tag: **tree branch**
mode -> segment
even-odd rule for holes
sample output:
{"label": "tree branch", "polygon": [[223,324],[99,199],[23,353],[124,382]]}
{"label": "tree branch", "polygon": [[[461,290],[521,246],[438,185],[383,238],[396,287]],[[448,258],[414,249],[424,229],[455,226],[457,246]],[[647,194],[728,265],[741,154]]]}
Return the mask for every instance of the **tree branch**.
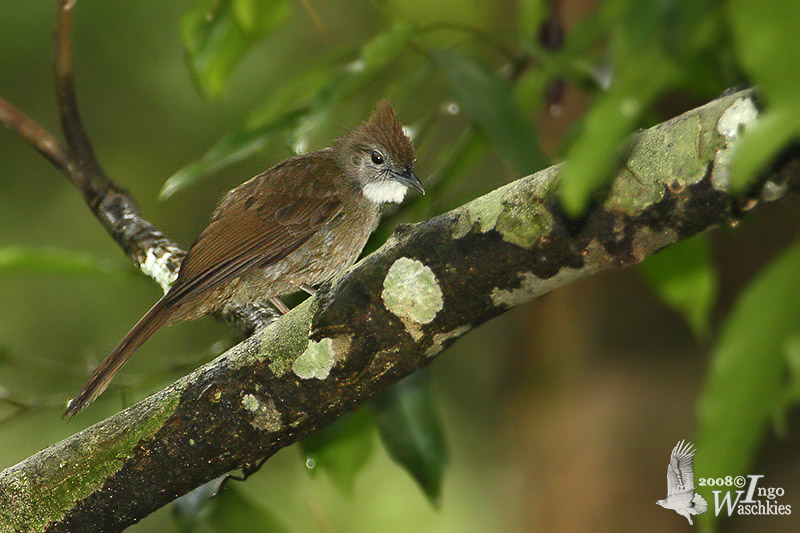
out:
{"label": "tree branch", "polygon": [[338,418],[425,364],[466,332],[493,317],[575,279],[603,270],[633,265],[667,245],[720,224],[733,223],[760,204],[779,199],[800,186],[800,156],[795,151],[783,157],[747,196],[733,196],[728,190],[728,163],[739,132],[757,116],[752,90],[720,98],[703,107],[631,137],[623,163],[601,204],[596,204],[581,222],[567,221],[561,214],[557,192],[559,165],[510,184],[453,211],[417,225],[400,227],[385,245],[282,318],[164,390],[0,473],[0,530],[42,531],[118,530],[137,521],[186,492],[233,469],[249,466]]}
{"label": "tree branch", "polygon": [[65,148],[46,130],[10,103],[4,99],[0,97],[0,122],[13,132],[17,134],[46,158],[53,165],[64,172],[68,172],[69,157]]}
{"label": "tree branch", "polygon": [[75,0],[58,0],[54,30],[54,67],[56,94],[62,128],[67,144],[71,167],[67,177],[79,191],[90,208],[106,229],[138,267],[166,290],[175,278],[185,252],[142,217],[137,204],[130,194],[108,177],[98,161],[81,119],[74,88],[72,58],[71,32]]}
{"label": "tree branch", "polygon": [[[81,194],[87,204],[106,230],[141,271],[153,279],[166,291],[177,276],[185,251],[143,217],[137,203],[127,190],[109,178],[97,159],[94,150],[81,120],[74,88],[71,39],[72,19],[76,0],[58,0],[54,33],[54,69],[57,100],[62,128],[68,147],[63,146],[45,129],[4,99],[0,98],[0,123],[19,135],[41,153],[57,168],[62,171]],[[276,313],[262,306],[252,304],[248,305],[229,305],[215,316],[247,334],[275,319]]]}
{"label": "tree branch", "polygon": [[54,30],[54,68],[56,93],[62,128],[67,141],[71,157],[86,175],[82,176],[88,181],[84,184],[76,184],[82,190],[100,193],[110,186],[110,181],[100,166],[81,120],[75,93],[73,78],[71,31],[75,0],[58,0]]}

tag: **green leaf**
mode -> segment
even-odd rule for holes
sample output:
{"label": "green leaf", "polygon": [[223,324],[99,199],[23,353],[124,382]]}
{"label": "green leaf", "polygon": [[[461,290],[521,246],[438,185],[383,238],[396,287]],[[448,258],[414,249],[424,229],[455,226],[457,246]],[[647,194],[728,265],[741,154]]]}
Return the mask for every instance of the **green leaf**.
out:
{"label": "green leaf", "polygon": [[163,201],[169,198],[176,193],[212,175],[216,172],[234,163],[242,160],[262,150],[273,136],[278,133],[287,131],[296,126],[302,118],[307,110],[302,108],[287,113],[270,122],[253,129],[243,129],[223,136],[199,159],[192,162],[180,169],[167,179],[159,195],[159,199]]}
{"label": "green leaf", "polygon": [[31,248],[10,246],[0,248],[0,276],[36,274],[76,275],[119,274],[130,270],[114,263],[99,260],[87,254],[67,250],[52,248]]}
{"label": "green leaf", "polygon": [[358,59],[340,67],[338,71],[331,75],[328,82],[316,91],[308,114],[292,135],[292,144],[298,152],[305,150],[314,134],[320,132],[329,123],[332,110],[336,104],[359,94],[366,85],[372,81],[389,66],[407,49],[409,40],[417,30],[417,24],[402,20],[395,23],[391,28],[374,36],[361,47]]}
{"label": "green leaf", "polygon": [[[451,191],[457,189],[457,181],[478,163],[492,147],[484,131],[474,126],[470,126],[462,131],[457,140],[446,150],[441,150],[434,166],[436,174],[430,178],[426,186],[427,194],[419,197],[412,203],[413,219],[426,219],[461,205],[470,199],[464,200],[460,198],[449,198],[438,191]],[[373,241],[376,247],[381,246],[395,229],[395,224],[391,224],[385,228],[385,233]]]}
{"label": "green leaf", "polygon": [[788,339],[783,347],[783,351],[788,371],[788,377],[786,385],[783,392],[783,397],[774,414],[774,424],[775,432],[781,440],[789,438],[791,427],[789,417],[792,411],[792,408],[800,403],[800,332],[794,336]]}
{"label": "green leaf", "polygon": [[386,31],[379,33],[368,41],[362,48],[360,54],[360,58],[363,63],[364,70],[369,71],[373,71],[386,67],[400,55],[407,47],[410,37],[414,35],[417,30],[417,25],[411,21],[403,20],[399,20],[393,24],[393,26]]}
{"label": "green leaf", "polygon": [[530,39],[537,39],[540,26],[548,12],[548,4],[543,0],[519,0],[518,5],[517,23],[519,29],[519,33],[523,38]]}
{"label": "green leaf", "polygon": [[327,123],[330,110],[335,104],[358,93],[359,89],[373,79],[406,49],[409,38],[416,30],[416,24],[400,21],[386,31],[378,34],[361,47],[359,59],[344,66],[333,66],[333,62],[342,60],[343,52],[336,52],[269,95],[263,104],[249,118],[245,127],[222,137],[199,159],[180,169],[166,181],[158,197],[164,201],[174,194],[221,170],[262,150],[276,134],[289,134],[289,144],[298,149],[304,148],[309,142],[309,137]]}
{"label": "green leaf", "polygon": [[368,410],[362,409],[344,416],[329,426],[309,436],[299,445],[305,456],[306,465],[311,475],[315,474],[317,469],[325,471],[339,490],[346,495],[352,495],[357,474],[369,461],[374,447],[373,436],[374,421]]}
{"label": "green leaf", "polygon": [[276,29],[287,17],[290,7],[290,0],[195,0],[181,20],[181,27],[188,66],[194,81],[202,93],[209,97],[220,97],[224,91],[229,77],[244,55],[256,41]]}
{"label": "green leaf", "polygon": [[334,62],[342,60],[343,53],[336,53],[310,66],[306,70],[295,77],[282,83],[280,87],[270,92],[262,104],[249,114],[245,126],[246,130],[254,130],[274,122],[291,110],[303,109],[307,112],[310,108],[309,102],[313,101],[313,97],[330,79],[334,74],[337,68]]}
{"label": "green leaf", "polygon": [[[769,422],[776,410],[783,406],[787,370],[786,347],[800,332],[800,241],[771,263],[742,293],[725,323],[718,343],[712,354],[708,374],[698,403],[696,445],[698,450],[695,471],[697,476],[710,477],[745,475]],[[713,529],[714,513],[701,516],[707,532]]]}
{"label": "green leaf", "polygon": [[212,501],[213,506],[206,520],[217,533],[239,532],[258,533],[282,533],[290,530],[283,524],[270,512],[244,498],[233,483],[228,483],[224,490]]}
{"label": "green leaf", "polygon": [[637,0],[626,0],[617,2],[619,6],[617,30],[614,35],[612,45],[616,54],[626,61],[635,61],[642,49],[655,48],[667,55],[681,59],[689,59],[699,51],[712,45],[718,31],[722,3],[718,0],[660,0],[648,2]]}
{"label": "green leaf", "polygon": [[[562,204],[566,212],[573,217],[580,216],[595,193],[609,181],[618,162],[617,150],[624,138],[641,125],[643,115],[659,95],[682,82],[688,90],[699,84],[698,77],[715,71],[708,57],[719,58],[718,54],[712,52],[720,38],[719,19],[720,3],[714,0],[662,0],[656,1],[618,0],[607,4],[613,19],[611,41],[614,77],[607,92],[598,96],[585,118],[581,132],[568,152],[560,187]],[[702,79],[702,87],[709,86],[708,80]],[[568,36],[567,48],[572,47]]]}
{"label": "green leaf", "polygon": [[623,140],[638,125],[642,112],[649,106],[653,99],[674,81],[677,73],[672,64],[657,53],[643,51],[640,63],[649,65],[646,70],[631,67],[620,73],[609,91],[599,96],[595,103],[585,116],[582,131],[567,153],[567,163],[562,174],[560,185],[561,198],[565,211],[571,216],[576,217],[581,215],[595,192],[609,181],[618,159],[617,150]]}
{"label": "green leaf", "polygon": [[732,192],[744,192],[751,183],[758,177],[764,166],[779,154],[780,150],[788,145],[792,139],[798,135],[797,126],[800,121],[800,112],[787,105],[772,106],[759,117],[757,121],[746,128],[741,138],[734,147],[730,167]]}
{"label": "green leaf", "polygon": [[774,0],[769,2],[769,8],[751,0],[734,0],[729,3],[729,19],[736,45],[737,57],[767,102],[767,109],[757,122],[747,129],[735,149],[731,163],[731,183],[734,189],[742,192],[758,175],[760,170],[792,139],[800,135],[800,84],[797,79],[800,68],[800,57],[794,44],[797,37],[797,22],[800,18],[800,4],[795,0]]}
{"label": "green leaf", "polygon": [[11,353],[9,349],[5,347],[0,347],[0,366],[4,365],[9,362],[12,361]]}
{"label": "green leaf", "polygon": [[173,501],[171,505],[172,513],[173,518],[177,525],[179,530],[188,533],[195,530],[194,526],[202,519],[207,518],[215,503],[214,496],[219,490],[225,476],[221,477],[208,482],[196,488]]}
{"label": "green leaf", "polygon": [[482,127],[489,135],[498,154],[516,173],[527,174],[545,167],[548,163],[547,158],[541,152],[536,131],[531,121],[526,118],[515,102],[508,83],[467,56],[448,50],[432,50],[432,56],[437,65],[445,72],[453,93],[475,123]]}
{"label": "green leaf", "polygon": [[418,371],[389,389],[373,401],[379,435],[390,456],[411,474],[431,502],[438,506],[440,499],[442,482],[448,459],[447,448],[438,414],[435,408],[427,374],[423,371]]}
{"label": "green leaf", "polygon": [[701,234],[689,239],[677,242],[649,258],[639,266],[638,271],[649,284],[655,293],[668,305],[682,314],[697,336],[705,339],[709,332],[709,324],[710,314],[716,297],[718,285],[717,272],[713,262],[710,243],[706,234]]}

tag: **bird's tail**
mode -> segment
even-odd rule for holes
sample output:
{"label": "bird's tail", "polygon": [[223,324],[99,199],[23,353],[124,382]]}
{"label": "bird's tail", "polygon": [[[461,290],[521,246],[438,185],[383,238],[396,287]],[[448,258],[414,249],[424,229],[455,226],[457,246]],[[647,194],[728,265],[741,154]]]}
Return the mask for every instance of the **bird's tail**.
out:
{"label": "bird's tail", "polygon": [[75,397],[69,404],[63,416],[73,418],[81,410],[93,402],[108,386],[117,372],[127,361],[139,346],[143,343],[161,326],[166,322],[169,314],[163,299],[157,302],[139,321],[110,353],[97,368]]}
{"label": "bird's tail", "polygon": [[704,498],[699,494],[695,492],[692,502],[695,514],[704,514],[708,509],[708,504]]}

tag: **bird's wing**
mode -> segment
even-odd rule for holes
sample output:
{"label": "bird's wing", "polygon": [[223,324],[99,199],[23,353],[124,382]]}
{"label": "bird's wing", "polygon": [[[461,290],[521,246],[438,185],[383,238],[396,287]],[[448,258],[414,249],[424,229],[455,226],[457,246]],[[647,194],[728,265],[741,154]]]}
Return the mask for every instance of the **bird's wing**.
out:
{"label": "bird's wing", "polygon": [[695,452],[693,445],[689,442],[680,441],[672,451],[667,473],[668,485],[668,497],[676,494],[695,490],[694,482],[693,459]]}
{"label": "bird's wing", "polygon": [[282,259],[305,243],[324,224],[339,214],[342,209],[342,200],[330,180],[322,179],[316,180],[300,173],[338,172],[332,162],[323,160],[309,165],[284,164],[273,168],[241,186],[236,197],[233,190],[221,203],[209,225],[198,238],[189,251],[181,266],[178,278],[166,296],[167,304],[188,301],[197,295],[214,288],[256,267],[265,267]]}

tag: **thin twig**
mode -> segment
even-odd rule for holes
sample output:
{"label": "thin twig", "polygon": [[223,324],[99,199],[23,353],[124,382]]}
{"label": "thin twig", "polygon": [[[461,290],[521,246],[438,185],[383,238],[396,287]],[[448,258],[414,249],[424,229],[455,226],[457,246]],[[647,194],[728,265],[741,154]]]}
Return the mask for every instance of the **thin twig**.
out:
{"label": "thin twig", "polygon": [[[166,290],[174,279],[186,252],[143,217],[135,200],[129,192],[108,177],[96,157],[94,150],[81,120],[73,80],[72,49],[71,34],[74,8],[77,0],[59,0],[56,15],[54,34],[54,66],[56,93],[62,128],[69,149],[68,158],[71,164],[68,175],[94,213],[114,239],[141,270],[154,279]],[[217,313],[217,317],[240,330],[249,333],[272,320],[272,314],[262,306],[251,304],[244,306],[230,306]]]}
{"label": "thin twig", "polygon": [[[166,290],[176,274],[186,252],[143,217],[135,200],[125,189],[109,178],[100,165],[81,119],[74,87],[71,36],[75,0],[58,0],[54,32],[54,69],[57,101],[62,128],[66,143],[61,143],[48,131],[6,100],[0,98],[0,123],[19,136],[38,151],[65,175],[78,190],[96,217],[138,268],[157,282]],[[255,304],[228,306],[215,316],[248,335],[274,319],[274,314],[269,308]]]}
{"label": "thin twig", "polygon": [[68,173],[69,158],[66,148],[60,143],[45,129],[6,100],[0,97],[0,122],[11,131],[17,134],[40,153],[57,168]]}
{"label": "thin twig", "polygon": [[511,62],[517,61],[519,57],[518,52],[513,48],[505,43],[502,39],[494,37],[482,29],[472,26],[449,22],[436,22],[420,28],[419,32],[422,33],[434,32],[444,30],[459,32],[472,36],[477,40],[496,50]]}
{"label": "thin twig", "polygon": [[331,45],[331,39],[326,27],[316,11],[308,0],[300,0],[301,3],[319,32],[325,45]]}
{"label": "thin twig", "polygon": [[81,120],[74,88],[73,74],[71,33],[74,8],[76,0],[59,0],[56,15],[54,34],[54,66],[56,93],[62,128],[70,151],[70,156],[81,169],[87,174],[84,178],[92,180],[91,188],[96,190],[107,188],[112,184],[100,166]]}

